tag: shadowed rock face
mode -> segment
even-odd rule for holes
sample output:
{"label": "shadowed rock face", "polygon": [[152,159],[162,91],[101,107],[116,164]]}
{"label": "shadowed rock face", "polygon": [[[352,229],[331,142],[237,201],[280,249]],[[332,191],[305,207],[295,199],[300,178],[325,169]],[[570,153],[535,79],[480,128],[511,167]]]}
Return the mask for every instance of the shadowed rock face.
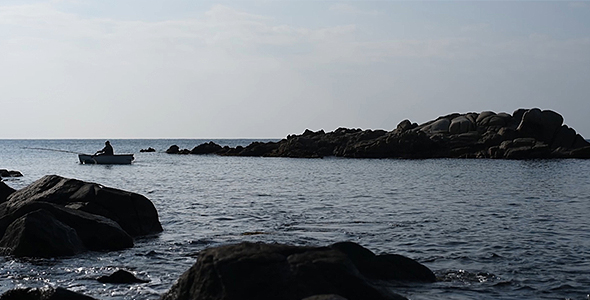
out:
{"label": "shadowed rock face", "polygon": [[0,181],[0,203],[1,203],[5,202],[10,195],[15,192],[15,189],[12,188],[7,185],[2,181]]}
{"label": "shadowed rock face", "polygon": [[381,280],[429,282],[435,281],[435,276],[428,268],[408,258],[400,256],[376,255],[357,244],[347,242],[335,244],[328,247],[303,247],[277,244],[245,243],[230,245],[207,249],[200,253],[196,262],[161,299],[168,300],[209,299],[209,300],[270,299],[298,300],[316,295],[338,295],[350,300],[361,299],[406,299],[377,284]]}
{"label": "shadowed rock face", "polygon": [[133,246],[133,237],[162,231],[157,212],[151,201],[141,195],[105,187],[98,184],[69,179],[54,175],[48,175],[26,187],[9,195],[4,203],[0,203],[0,245],[4,254],[32,257],[49,257],[71,255],[87,250],[104,251],[119,250]]}
{"label": "shadowed rock face", "polygon": [[[316,158],[330,156],[365,158],[492,158],[515,159],[542,158],[590,158],[589,150],[585,150],[590,144],[573,129],[563,124],[564,118],[555,111],[535,109],[519,109],[512,114],[487,111],[479,113],[453,113],[419,125],[404,119],[393,131],[349,129],[342,128],[326,133],[322,130],[315,132],[307,130],[302,135],[291,135],[281,141],[265,143],[255,142],[246,147],[222,147],[211,142],[195,147],[194,154],[213,154],[233,156],[264,156]],[[191,151],[172,146],[168,153],[191,153]],[[523,138],[532,139],[530,143],[524,144],[514,140]]]}

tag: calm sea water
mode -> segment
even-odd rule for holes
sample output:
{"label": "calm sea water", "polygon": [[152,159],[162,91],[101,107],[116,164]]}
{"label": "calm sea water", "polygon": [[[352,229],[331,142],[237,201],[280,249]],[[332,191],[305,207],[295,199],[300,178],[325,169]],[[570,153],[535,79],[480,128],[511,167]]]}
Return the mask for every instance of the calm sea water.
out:
{"label": "calm sea water", "polygon": [[[325,245],[340,241],[354,241],[378,253],[398,253],[418,260],[433,270],[441,280],[437,283],[410,285],[394,288],[397,292],[412,299],[587,299],[590,292],[590,160],[539,160],[523,161],[439,159],[433,160],[317,159],[261,158],[168,155],[163,153],[172,143],[188,149],[208,140],[111,140],[116,152],[136,153],[135,164],[123,166],[79,165],[76,154],[37,149],[54,149],[92,153],[103,147],[103,140],[0,140],[0,167],[21,171],[25,177],[5,180],[12,187],[21,188],[49,173],[93,182],[142,194],[154,202],[165,231],[159,235],[138,239],[134,248],[118,252],[102,253],[92,252],[69,258],[51,259],[26,259],[0,258],[0,293],[16,287],[60,286],[101,299],[156,299],[171,286],[178,277],[194,263],[196,253],[207,247],[243,241],[277,242],[301,245]],[[109,274],[118,268],[125,268],[152,282],[146,284],[124,285],[104,285],[94,279]],[[248,145],[250,140],[216,140],[221,145]],[[140,148],[157,148],[157,153],[139,153]]]}

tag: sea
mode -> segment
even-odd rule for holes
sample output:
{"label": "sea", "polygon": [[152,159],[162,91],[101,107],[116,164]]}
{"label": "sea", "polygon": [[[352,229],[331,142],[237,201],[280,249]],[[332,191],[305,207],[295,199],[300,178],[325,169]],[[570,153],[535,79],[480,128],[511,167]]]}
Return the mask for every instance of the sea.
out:
{"label": "sea", "polygon": [[[18,190],[50,173],[83,180],[144,195],[155,204],[164,230],[161,234],[137,238],[133,248],[114,252],[88,252],[76,256],[51,259],[21,259],[0,256],[0,294],[17,287],[62,287],[100,299],[157,299],[173,285],[180,275],[195,263],[198,252],[206,248],[244,241],[322,246],[342,241],[354,241],[377,254],[394,253],[413,258],[433,270],[438,279],[437,283],[396,285],[392,290],[411,299],[590,299],[590,160],[564,159],[536,160],[446,159],[351,159],[330,157],[319,159],[246,157],[225,157],[213,155],[173,155],[164,153],[173,144],[189,149],[210,140],[184,139],[123,139],[111,141],[116,153],[135,153],[135,162],[130,165],[84,165],[79,163],[76,153],[93,153],[103,147],[105,140],[0,140],[0,168],[20,171],[24,177],[4,178],[5,183]],[[150,283],[127,285],[97,283],[97,277],[110,274],[119,269],[128,270]],[[245,146],[255,140],[213,140],[220,145]],[[139,150],[153,147],[157,152],[145,153]]]}

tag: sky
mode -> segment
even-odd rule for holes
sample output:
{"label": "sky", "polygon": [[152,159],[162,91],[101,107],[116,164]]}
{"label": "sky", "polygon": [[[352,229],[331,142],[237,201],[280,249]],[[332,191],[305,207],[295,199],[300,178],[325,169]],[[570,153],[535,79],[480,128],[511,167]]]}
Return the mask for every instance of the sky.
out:
{"label": "sky", "polygon": [[420,124],[446,114],[488,111],[511,113],[520,108],[550,109],[562,114],[566,124],[590,139],[590,1],[375,1],[269,0],[227,1],[161,0],[1,0],[0,5],[0,110],[3,126],[0,139],[121,138],[280,138],[310,130],[332,131],[340,127],[393,130],[404,118]]}

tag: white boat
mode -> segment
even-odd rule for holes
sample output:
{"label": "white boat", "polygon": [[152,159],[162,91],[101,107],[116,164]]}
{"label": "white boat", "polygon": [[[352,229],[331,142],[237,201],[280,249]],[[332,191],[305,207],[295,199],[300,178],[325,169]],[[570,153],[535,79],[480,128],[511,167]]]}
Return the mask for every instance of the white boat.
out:
{"label": "white boat", "polygon": [[131,164],[134,159],[134,154],[126,154],[104,155],[97,155],[79,154],[78,156],[81,164]]}

